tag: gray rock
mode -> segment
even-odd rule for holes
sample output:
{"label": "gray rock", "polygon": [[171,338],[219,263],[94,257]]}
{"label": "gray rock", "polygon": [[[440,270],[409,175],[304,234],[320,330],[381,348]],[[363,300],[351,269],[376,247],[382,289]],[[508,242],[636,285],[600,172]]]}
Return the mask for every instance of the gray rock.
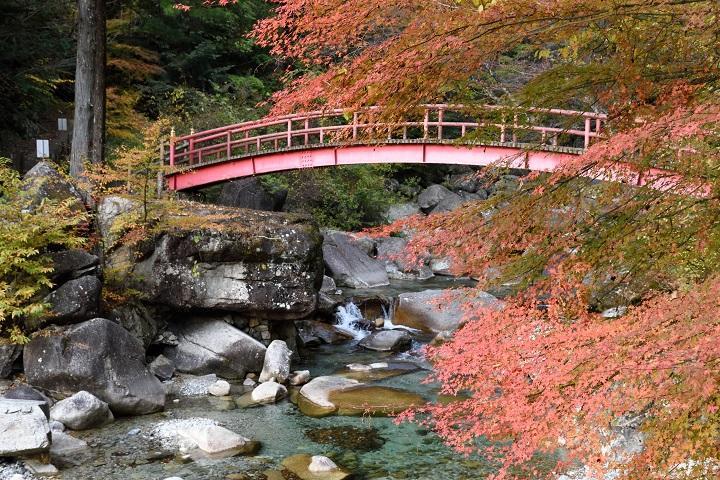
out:
{"label": "gray rock", "polygon": [[388,223],[391,223],[401,219],[406,218],[410,216],[422,213],[421,209],[417,204],[413,203],[403,203],[390,206],[385,213],[385,218]]}
{"label": "gray rock", "polygon": [[90,274],[96,274],[98,269],[99,261],[99,257],[81,249],[71,249],[58,252],[49,253],[53,263],[53,267],[52,278],[55,283],[60,283]]}
{"label": "gray rock", "polygon": [[22,346],[18,345],[12,344],[3,339],[0,339],[0,379],[8,378],[11,374],[13,370],[13,366],[15,362],[19,357],[23,350]]}
{"label": "gray rock", "polygon": [[274,340],[269,345],[265,353],[263,367],[259,377],[259,382],[262,383],[270,381],[274,381],[280,383],[284,383],[287,379],[290,373],[290,367],[292,352],[287,346],[286,342],[279,340]]}
{"label": "gray rock", "polygon": [[50,423],[50,429],[53,434],[57,432],[63,432],[67,429],[66,428],[61,422],[55,420],[51,420]]}
{"label": "gray rock", "polygon": [[445,331],[452,331],[458,328],[462,320],[463,316],[461,305],[464,302],[470,301],[479,307],[501,308],[505,303],[488,293],[479,291],[473,293],[471,297],[453,298],[452,293],[445,290],[432,289],[419,292],[403,293],[398,296],[392,321],[396,325],[401,325],[428,332],[437,333]]}
{"label": "gray rock", "polygon": [[23,176],[26,183],[26,193],[31,200],[31,208],[37,207],[44,199],[48,199],[60,202],[70,200],[70,210],[80,213],[85,213],[85,208],[82,196],[80,192],[60,171],[52,162],[46,161],[40,161]]}
{"label": "gray rock", "polygon": [[432,272],[437,275],[449,276],[453,276],[452,267],[452,262],[451,258],[447,257],[440,258],[431,258],[429,263],[429,267]]}
{"label": "gray rock", "polygon": [[[186,207],[187,215],[199,223],[197,227],[178,228],[158,236],[155,242],[133,255],[120,248],[109,257],[109,264],[121,269],[126,268],[127,282],[147,294],[147,301],[179,310],[197,309],[230,311],[256,318],[289,319],[303,318],[315,310],[318,290],[322,280],[321,238],[316,225],[306,218],[284,214],[245,210],[211,208],[193,204]],[[219,228],[208,226],[206,218],[209,214],[219,218]]]}
{"label": "gray rock", "polygon": [[503,175],[490,187],[490,196],[501,194],[507,194],[515,192],[520,189],[520,178],[515,175]]}
{"label": "gray rock", "polygon": [[180,322],[175,322],[168,326],[176,335],[179,343],[177,347],[170,347],[165,349],[164,354],[175,363],[177,370],[198,375],[213,373],[228,379],[235,379],[244,378],[247,372],[259,372],[262,368],[266,348],[263,344],[236,328],[220,320],[197,318],[193,318]]}
{"label": "gray rock", "polygon": [[119,196],[109,196],[101,199],[97,207],[96,221],[106,249],[112,248],[124,232],[122,222],[119,221],[121,217],[131,212],[138,212],[141,206],[135,201]]}
{"label": "gray rock", "polygon": [[167,380],[171,379],[175,372],[176,368],[174,363],[169,359],[163,355],[158,355],[149,365],[149,369],[151,373],[152,373],[161,380]]}
{"label": "gray rock", "polygon": [[178,434],[183,444],[183,450],[189,450],[192,445],[210,455],[222,456],[236,454],[246,450],[250,443],[250,440],[238,434],[218,425],[207,425],[195,427],[185,428],[178,429]]}
{"label": "gray rock", "polygon": [[158,324],[150,310],[145,306],[136,302],[130,302],[114,309],[110,314],[110,318],[118,323],[134,337],[140,341],[146,349],[158,335]]}
{"label": "gray rock", "polygon": [[462,191],[458,192],[462,199],[464,204],[465,203],[478,201],[487,200],[487,194],[481,189],[482,194],[466,192]]}
{"label": "gray rock", "polygon": [[408,239],[397,237],[385,237],[377,240],[377,258],[386,263],[386,270],[390,278],[403,279],[427,279],[433,277],[433,273],[425,264],[416,265],[408,261],[405,257],[405,251],[408,243]]}
{"label": "gray rock", "polygon": [[45,395],[28,385],[24,384],[19,384],[7,390],[3,396],[8,399],[27,400],[31,400],[45,403],[50,407],[53,403],[53,401]]}
{"label": "gray rock", "polygon": [[331,277],[324,275],[320,291],[321,292],[335,293],[337,289],[335,282]]}
{"label": "gray rock", "polygon": [[103,426],[114,421],[114,417],[107,404],[88,392],[81,391],[71,396],[58,402],[51,408],[50,415],[51,419],[60,422],[68,428],[75,430],[84,430]]}
{"label": "gray rock", "polygon": [[180,397],[189,397],[206,395],[210,386],[216,383],[219,380],[215,374],[211,374],[202,376],[198,376],[183,374],[178,374],[174,379],[169,388],[171,394]]}
{"label": "gray rock", "polygon": [[24,462],[25,465],[30,472],[36,476],[44,477],[47,476],[56,476],[59,472],[55,466],[36,459],[25,459]]}
{"label": "gray rock", "polygon": [[299,338],[304,346],[311,346],[318,345],[322,343],[329,344],[337,344],[345,342],[353,338],[351,335],[330,324],[312,320],[295,321]]}
{"label": "gray rock", "polygon": [[484,190],[482,189],[483,181],[477,173],[472,173],[468,174],[457,174],[451,175],[448,182],[450,189],[458,193],[462,191],[470,193],[482,192],[484,194]]}
{"label": "gray rock", "polygon": [[53,431],[52,436],[52,443],[50,447],[50,462],[60,468],[68,468],[81,465],[87,462],[92,458],[93,454],[91,449],[86,442],[63,432]]}
{"label": "gray rock", "polygon": [[45,301],[50,304],[52,315],[47,321],[57,324],[64,324],[75,323],[93,318],[98,315],[100,308],[100,297],[102,285],[99,279],[95,276],[91,275],[87,275],[76,279],[71,280],[62,285],[45,297]]}
{"label": "gray rock", "polygon": [[224,206],[270,211],[281,211],[287,197],[288,191],[284,189],[273,192],[268,191],[257,177],[249,177],[241,179],[227,182],[224,183],[219,197],[217,203]]}
{"label": "gray rock", "polygon": [[310,379],[310,370],[302,370],[300,371],[293,371],[288,378],[288,383],[293,386],[305,385]]}
{"label": "gray rock", "polygon": [[231,388],[230,384],[224,380],[217,380],[216,382],[208,387],[208,393],[211,395],[220,397],[229,395]]}
{"label": "gray rock", "polygon": [[[444,199],[457,199],[461,201],[461,198],[456,194],[439,184],[435,184],[428,187],[419,194],[417,201],[421,210],[426,213],[432,212]],[[449,203],[452,200],[448,200]]]}
{"label": "gray rock", "polygon": [[403,330],[380,330],[371,333],[360,341],[358,345],[370,350],[381,351],[401,351],[408,350],[411,346],[412,342],[412,338],[409,333]]}
{"label": "gray rock", "polygon": [[283,398],[287,395],[287,389],[282,385],[273,381],[267,381],[269,382],[262,383],[252,390],[251,397],[254,402],[261,403],[274,403]]}
{"label": "gray rock", "polygon": [[49,328],[33,338],[25,347],[24,367],[28,382],[32,385],[61,396],[68,396],[80,390],[88,391],[107,403],[115,415],[133,415],[150,413],[164,409],[165,389],[158,379],[150,373],[144,362],[145,354],[143,346],[119,325],[107,319],[97,318],[74,326]]}
{"label": "gray rock", "polygon": [[370,257],[353,243],[346,235],[338,232],[328,232],[325,236],[322,246],[323,256],[326,270],[334,279],[338,285],[354,288],[363,287],[375,287],[389,284],[389,279],[383,263]]}
{"label": "gray rock", "polygon": [[51,440],[50,430],[47,415],[39,402],[27,400],[16,400],[0,399],[0,450],[0,457],[7,456],[12,457],[47,452],[50,446]]}
{"label": "gray rock", "polygon": [[444,197],[432,208],[431,213],[441,213],[453,211],[462,205],[467,202],[464,198],[457,194],[453,193]]}

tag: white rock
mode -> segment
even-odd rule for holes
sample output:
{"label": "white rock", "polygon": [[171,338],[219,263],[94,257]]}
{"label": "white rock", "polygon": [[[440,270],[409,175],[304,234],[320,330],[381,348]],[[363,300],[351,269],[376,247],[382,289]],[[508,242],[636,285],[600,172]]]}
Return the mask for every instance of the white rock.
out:
{"label": "white rock", "polygon": [[270,381],[261,384],[254,389],[251,395],[252,401],[260,403],[274,403],[278,400],[284,398],[287,394],[287,389],[282,385],[276,382]]}
{"label": "white rock", "polygon": [[208,387],[208,393],[214,396],[225,396],[229,395],[231,386],[227,381],[223,380],[218,380],[213,384]]}
{"label": "white rock", "polygon": [[107,404],[90,393],[85,391],[81,391],[71,396],[58,402],[51,408],[50,415],[51,419],[60,422],[72,430],[83,430],[102,426],[113,421],[114,418]]}
{"label": "white rock", "polygon": [[375,362],[377,363],[372,363],[368,366],[372,369],[379,369],[388,368],[389,366],[390,365],[386,362]]}
{"label": "white rock", "polygon": [[238,434],[218,425],[207,425],[202,427],[181,429],[177,433],[186,440],[195,444],[199,448],[207,453],[216,455],[225,453],[235,450],[241,450],[250,440]]}
{"label": "white rock", "polygon": [[0,449],[0,456],[15,456],[45,452],[50,448],[50,429],[47,416],[43,408],[47,408],[46,403],[37,401],[0,399]]}
{"label": "white rock", "polygon": [[246,378],[243,382],[243,386],[250,386],[254,387],[257,383],[256,381],[250,378]]}
{"label": "white rock", "polygon": [[284,383],[287,379],[289,375],[291,358],[293,352],[288,348],[286,342],[279,340],[274,340],[268,347],[265,353],[263,368],[259,378],[259,383],[264,383],[272,380],[279,383]]}
{"label": "white rock", "polygon": [[310,465],[308,466],[308,470],[315,473],[320,472],[327,472],[334,471],[338,469],[338,467],[332,460],[325,456],[319,455],[312,456]]}
{"label": "white rock", "polygon": [[349,370],[354,371],[368,371],[372,370],[372,366],[363,364],[357,363],[347,364],[346,366]]}
{"label": "white rock", "polygon": [[35,475],[42,476],[50,476],[58,474],[58,469],[54,465],[50,464],[46,464],[36,460],[28,459],[23,461],[28,469],[29,471]]}
{"label": "white rock", "polygon": [[290,375],[288,379],[289,384],[295,386],[302,385],[306,383],[310,380],[310,370],[303,370],[301,371],[293,371]]}
{"label": "white rock", "polygon": [[315,378],[301,388],[300,394],[317,406],[329,408],[335,408],[335,405],[328,399],[331,392],[337,391],[360,385],[357,380],[335,376],[322,376]]}

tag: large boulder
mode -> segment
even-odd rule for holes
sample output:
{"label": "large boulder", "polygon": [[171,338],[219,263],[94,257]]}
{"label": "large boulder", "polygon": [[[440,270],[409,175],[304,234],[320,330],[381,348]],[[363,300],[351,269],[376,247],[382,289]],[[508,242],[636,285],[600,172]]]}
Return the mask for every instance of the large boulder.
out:
{"label": "large boulder", "polygon": [[279,189],[275,191],[269,191],[269,189],[265,188],[257,177],[249,177],[241,179],[227,182],[223,184],[217,203],[225,206],[258,210],[273,211],[281,211],[287,197],[288,191],[284,189]]}
{"label": "large boulder", "polygon": [[59,202],[64,201],[69,201],[69,206],[71,210],[79,213],[85,213],[85,208],[82,195],[78,189],[71,183],[67,177],[60,172],[56,165],[48,161],[40,161],[23,176],[26,183],[26,193],[31,200],[31,207],[37,207],[43,200],[48,199]]}
{"label": "large boulder", "polygon": [[107,319],[98,318],[68,327],[51,327],[40,332],[26,345],[23,360],[28,383],[60,397],[69,396],[81,390],[88,391],[107,403],[116,415],[146,414],[162,410],[165,404],[165,389],[158,379],[150,373],[145,364],[145,352],[142,344],[119,325]]}
{"label": "large boulder", "polygon": [[[449,211],[453,205],[458,205],[462,202],[462,198],[442,185],[435,184],[428,187],[419,194],[417,201],[420,208],[423,212],[428,213],[436,211]],[[435,208],[442,204],[442,207],[438,210]]]}
{"label": "large boulder", "polygon": [[325,234],[322,246],[323,257],[326,269],[339,286],[344,286],[354,288],[363,288],[380,286],[389,284],[389,279],[383,262],[369,257],[349,236],[341,232],[330,231]]}
{"label": "large boulder", "polygon": [[273,340],[267,348],[264,359],[263,367],[259,377],[259,382],[263,382],[274,381],[280,383],[284,383],[290,374],[290,367],[292,352],[288,347],[285,341],[279,340]]}
{"label": "large boulder", "polygon": [[22,346],[10,343],[7,340],[0,338],[0,379],[7,378],[12,373],[14,364],[22,352]]}
{"label": "large boulder", "polygon": [[192,318],[174,322],[168,326],[178,338],[178,346],[165,348],[164,355],[174,362],[178,371],[199,375],[209,374],[213,373],[229,379],[242,379],[249,372],[258,372],[262,369],[265,356],[266,348],[263,344],[236,328],[221,320],[201,318]]}
{"label": "large boulder", "polygon": [[118,323],[143,344],[146,350],[157,336],[158,332],[158,324],[151,310],[146,306],[139,302],[126,302],[111,311],[109,317]]}
{"label": "large boulder", "polygon": [[47,406],[40,402],[25,400],[16,400],[0,399],[0,457],[19,456],[45,452],[49,449],[51,442],[50,430],[46,410]]}
{"label": "large boulder", "polygon": [[399,351],[408,350],[411,346],[412,342],[412,338],[407,331],[397,330],[380,330],[372,333],[360,341],[358,345],[369,350],[382,351]]}
{"label": "large boulder", "polygon": [[57,284],[81,277],[85,275],[97,273],[99,262],[99,257],[81,249],[70,249],[51,253],[50,256],[53,262],[52,280]]}
{"label": "large boulder", "polygon": [[338,409],[330,399],[332,393],[355,387],[363,384],[356,380],[338,376],[321,376],[313,379],[302,387],[299,393],[298,401],[298,405],[303,413],[314,416],[330,415]]}
{"label": "large boulder", "polygon": [[384,215],[387,222],[391,223],[401,219],[409,217],[413,215],[421,214],[422,212],[417,204],[413,203],[402,203],[400,204],[391,205],[387,210]]}
{"label": "large boulder", "polygon": [[108,249],[114,246],[124,232],[125,227],[121,219],[126,215],[130,213],[139,211],[140,205],[136,202],[130,199],[119,196],[108,196],[101,199],[97,207],[96,220],[105,248]]}
{"label": "large boulder", "polygon": [[108,404],[86,391],[81,391],[73,395],[56,403],[50,410],[50,418],[61,423],[71,430],[84,430],[99,427],[111,423],[114,419],[112,412],[109,409]]}
{"label": "large boulder", "polygon": [[478,291],[465,294],[444,290],[432,289],[419,292],[413,292],[400,294],[397,299],[392,321],[396,325],[401,325],[428,332],[436,333],[455,330],[459,327],[463,317],[461,305],[465,302],[471,302],[478,307],[502,308],[504,303],[489,293]]}
{"label": "large boulder", "polygon": [[426,265],[422,264],[417,265],[409,261],[405,257],[405,251],[408,243],[407,239],[399,237],[385,237],[377,239],[377,258],[385,262],[386,266],[386,270],[390,278],[407,279],[425,279],[433,277],[433,272]]}
{"label": "large boulder", "polygon": [[97,276],[87,275],[82,277],[68,281],[45,297],[45,301],[50,305],[51,315],[48,321],[58,324],[65,324],[74,323],[90,319],[98,315],[100,308],[100,298],[102,285]]}
{"label": "large boulder", "polygon": [[167,220],[182,225],[159,235],[153,242],[145,242],[133,256],[120,249],[110,256],[110,266],[128,268],[127,277],[129,283],[145,293],[150,302],[180,310],[198,309],[231,311],[257,318],[288,319],[302,318],[314,311],[323,273],[320,235],[318,229],[308,218],[296,215],[204,206],[189,202],[185,207],[187,217]]}

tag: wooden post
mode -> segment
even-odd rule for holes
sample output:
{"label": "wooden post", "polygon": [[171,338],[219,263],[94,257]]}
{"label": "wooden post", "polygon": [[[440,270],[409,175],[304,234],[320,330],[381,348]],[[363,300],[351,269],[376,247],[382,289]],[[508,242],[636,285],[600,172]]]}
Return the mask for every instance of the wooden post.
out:
{"label": "wooden post", "polygon": [[227,134],[226,155],[226,159],[228,160],[231,158],[232,154],[231,149],[232,151],[232,145],[231,147],[232,142],[232,138],[231,133],[229,130]]}
{"label": "wooden post", "polygon": [[163,174],[163,170],[165,154],[165,143],[161,138],[160,143],[160,168],[157,173],[156,177],[157,185],[156,184],[157,192],[158,197],[162,194],[163,188],[164,179]]}
{"label": "wooden post", "polygon": [[444,113],[443,109],[439,109],[438,112],[438,128],[437,126],[438,132],[438,140],[442,140],[443,127],[442,126],[443,119]]}
{"label": "wooden post", "polygon": [[304,126],[305,130],[304,141],[304,145],[306,145],[306,147],[309,143],[309,133],[307,132],[309,128],[309,120],[307,117],[305,120]]}
{"label": "wooden post", "polygon": [[[287,147],[291,147],[292,145],[292,120],[288,120],[287,127]],[[259,143],[259,138],[258,141]],[[258,149],[259,151],[259,146]]]}
{"label": "wooden post", "polygon": [[171,167],[174,167],[175,163],[175,126],[171,127],[169,151],[169,162]]}
{"label": "wooden post", "polygon": [[426,139],[428,138],[429,118],[429,109],[425,109],[425,113],[423,125],[423,129],[424,135],[423,133],[423,138]]}
{"label": "wooden post", "polygon": [[591,118],[587,117],[585,119],[584,141],[584,148],[586,149],[589,147],[590,143],[590,130],[591,126],[590,119]]}
{"label": "wooden post", "polygon": [[353,125],[352,129],[353,135],[353,140],[356,140],[358,131],[358,113],[356,112],[354,113],[353,114]]}

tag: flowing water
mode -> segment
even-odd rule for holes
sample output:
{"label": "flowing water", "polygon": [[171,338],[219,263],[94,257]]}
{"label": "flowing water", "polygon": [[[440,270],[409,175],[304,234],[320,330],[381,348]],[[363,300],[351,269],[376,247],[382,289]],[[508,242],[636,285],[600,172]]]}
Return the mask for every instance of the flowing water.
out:
{"label": "flowing water", "polygon": [[[82,466],[63,470],[62,479],[160,479],[176,476],[185,479],[261,479],[265,469],[278,469],[283,458],[298,453],[320,454],[329,456],[339,465],[353,471],[355,480],[382,479],[455,480],[484,478],[489,471],[483,459],[458,455],[442,444],[436,436],[417,424],[396,424],[392,418],[335,416],[314,418],[303,415],[291,401],[284,400],[276,404],[243,408],[235,401],[242,395],[241,386],[234,386],[233,397],[187,397],[169,402],[165,412],[148,416],[118,419],[115,423],[101,429],[72,434],[87,441],[92,447],[96,457]],[[426,364],[417,350],[422,341],[417,344],[412,351],[401,354],[374,352],[357,347],[357,341],[368,332],[357,327],[357,322],[363,319],[359,309],[351,302],[338,309],[339,326],[353,334],[354,340],[339,346],[327,345],[308,351],[295,368],[310,370],[313,377],[336,373],[349,363],[400,362],[404,365],[415,364],[403,374],[366,381],[374,385],[392,386],[418,393],[431,400],[436,397],[437,385],[422,383],[428,373]],[[172,419],[185,419],[195,417],[210,418],[231,430],[262,443],[261,451],[255,456],[240,456],[217,460],[197,458],[192,461],[179,457],[173,449],[162,445],[152,434],[154,428]],[[395,284],[381,292],[393,295],[411,288]],[[437,282],[420,284],[418,289],[439,287]]]}

